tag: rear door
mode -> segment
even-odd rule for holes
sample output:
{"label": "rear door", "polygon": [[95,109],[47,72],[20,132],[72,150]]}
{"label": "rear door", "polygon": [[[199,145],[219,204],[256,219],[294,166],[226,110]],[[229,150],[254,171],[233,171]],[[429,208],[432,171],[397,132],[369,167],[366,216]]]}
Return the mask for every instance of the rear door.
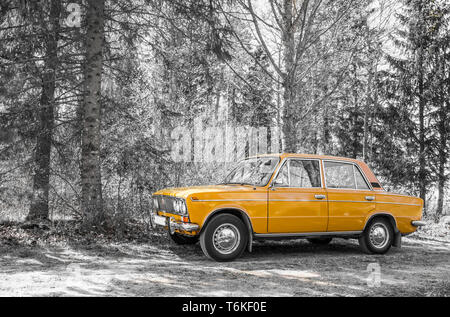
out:
{"label": "rear door", "polygon": [[274,182],[269,190],[268,217],[268,233],[290,233],[313,232],[322,232],[326,231],[328,218],[327,195],[326,191],[323,187],[319,160],[288,158],[284,162],[274,179]]}
{"label": "rear door", "polygon": [[328,195],[329,215],[328,232],[341,231],[359,231],[363,229],[367,215],[375,209],[375,195],[361,171],[356,163],[344,161],[323,160],[326,188]]}

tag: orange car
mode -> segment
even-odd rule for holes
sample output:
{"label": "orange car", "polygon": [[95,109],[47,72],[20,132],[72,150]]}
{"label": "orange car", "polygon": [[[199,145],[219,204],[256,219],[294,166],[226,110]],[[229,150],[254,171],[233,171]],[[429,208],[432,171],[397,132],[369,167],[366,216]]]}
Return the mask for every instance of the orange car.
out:
{"label": "orange car", "polygon": [[163,189],[153,194],[153,205],[152,220],[154,225],[161,225],[167,228],[170,236],[177,244],[193,244],[199,240],[204,254],[210,258],[219,261],[229,261],[238,257],[247,249],[251,252],[253,239],[307,238],[313,244],[327,244],[334,238],[358,238],[362,249],[368,253],[382,254],[388,251],[392,245],[397,247],[401,246],[401,236],[414,232],[418,226],[425,225],[421,220],[424,201],[419,198],[386,192],[368,166],[362,161],[347,158],[300,154],[273,154],[248,158],[240,162],[219,185]]}

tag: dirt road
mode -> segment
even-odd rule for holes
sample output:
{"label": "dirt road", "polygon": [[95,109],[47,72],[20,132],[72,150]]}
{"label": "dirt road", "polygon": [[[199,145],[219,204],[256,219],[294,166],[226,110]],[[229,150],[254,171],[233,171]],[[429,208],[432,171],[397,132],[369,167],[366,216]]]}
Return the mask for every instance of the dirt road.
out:
{"label": "dirt road", "polygon": [[[78,246],[8,246],[0,243],[0,296],[200,296],[410,296],[450,296],[450,244],[445,241],[404,239],[402,249],[393,248],[386,256],[372,256],[361,253],[355,240],[335,240],[328,246],[314,246],[303,240],[276,242],[255,243],[254,251],[231,263],[218,263],[207,260],[203,255],[199,246],[176,246],[164,238],[161,242],[153,245],[136,243]],[[377,267],[381,278],[377,281]]]}

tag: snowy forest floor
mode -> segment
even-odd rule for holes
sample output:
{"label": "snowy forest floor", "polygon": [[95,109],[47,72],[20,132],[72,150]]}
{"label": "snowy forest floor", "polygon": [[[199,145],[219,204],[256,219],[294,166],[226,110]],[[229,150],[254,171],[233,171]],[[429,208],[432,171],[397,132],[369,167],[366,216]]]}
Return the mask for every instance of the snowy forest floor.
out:
{"label": "snowy forest floor", "polygon": [[[126,242],[110,241],[101,237],[79,241],[70,238],[62,241],[47,233],[36,234],[35,230],[25,230],[13,225],[0,225],[0,296],[450,296],[450,242],[446,239],[416,235],[404,238],[402,248],[392,248],[388,254],[380,256],[362,254],[356,240],[335,239],[329,246],[315,246],[303,240],[255,242],[253,252],[244,254],[240,259],[229,263],[216,263],[205,258],[198,244],[193,246],[176,246],[161,232],[153,232],[145,241],[136,238]],[[380,267],[380,286],[369,286],[368,281],[370,273],[367,266],[371,263],[378,263]],[[41,240],[35,237],[48,235],[46,239]]]}

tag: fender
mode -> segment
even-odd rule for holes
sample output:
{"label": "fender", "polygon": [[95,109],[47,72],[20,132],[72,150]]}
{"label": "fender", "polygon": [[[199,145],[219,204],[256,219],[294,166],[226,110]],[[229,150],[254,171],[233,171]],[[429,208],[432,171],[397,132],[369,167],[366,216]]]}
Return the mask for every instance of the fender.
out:
{"label": "fender", "polygon": [[253,236],[254,233],[252,224],[249,215],[243,210],[239,208],[233,207],[225,207],[223,208],[215,209],[207,215],[203,223],[200,231],[199,234],[201,234],[201,233],[208,223],[213,217],[214,215],[222,213],[226,213],[227,211],[231,211],[231,214],[235,214],[238,213],[244,221],[244,223],[246,226],[248,230],[248,245],[247,247],[249,252],[252,252],[252,248]]}

